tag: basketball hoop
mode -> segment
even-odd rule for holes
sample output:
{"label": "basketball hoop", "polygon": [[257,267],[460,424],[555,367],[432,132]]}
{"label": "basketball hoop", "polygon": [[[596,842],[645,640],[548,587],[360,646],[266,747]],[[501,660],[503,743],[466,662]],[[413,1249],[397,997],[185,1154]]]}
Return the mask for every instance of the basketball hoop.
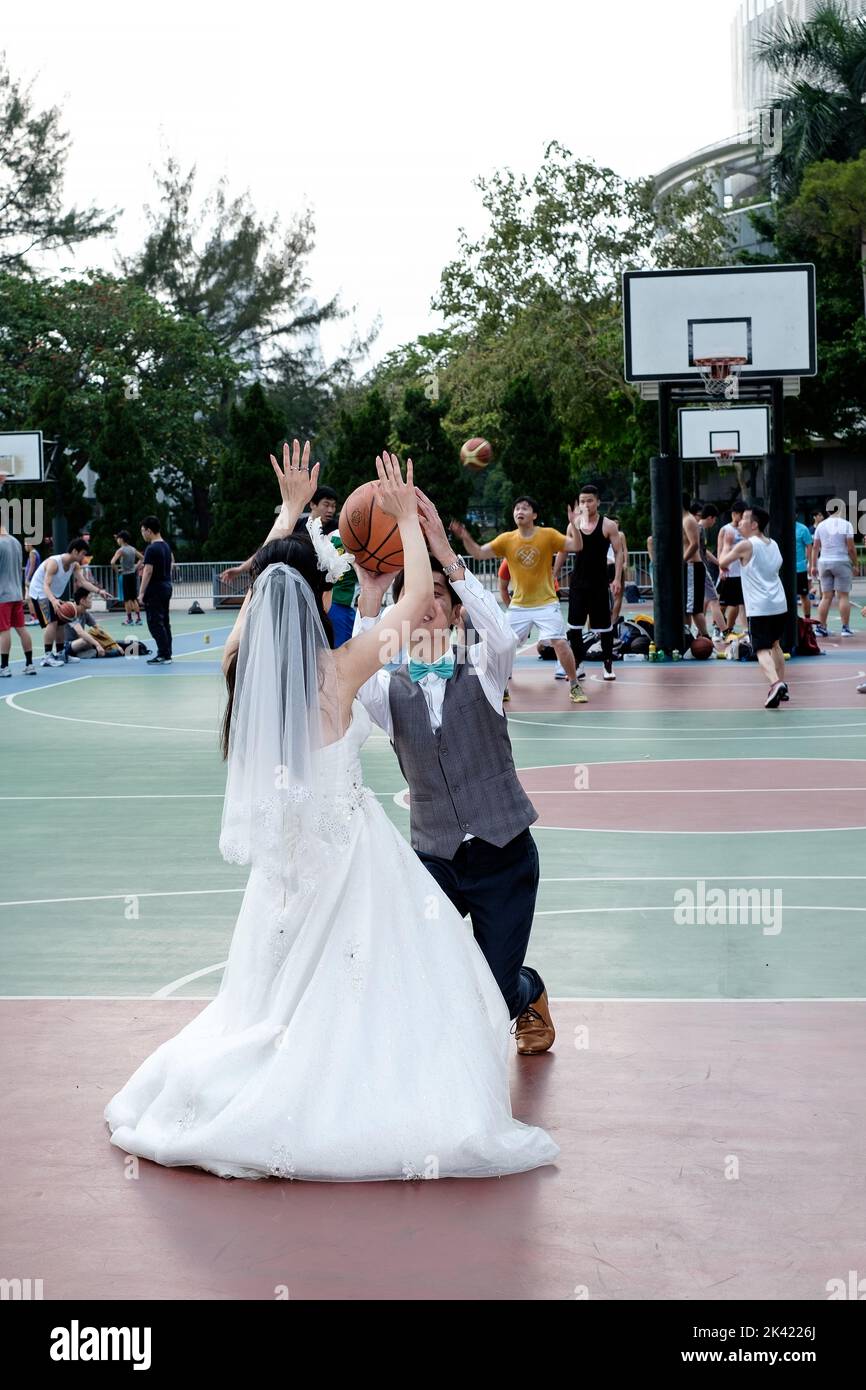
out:
{"label": "basketball hoop", "polygon": [[694,365],[699,368],[702,382],[706,393],[713,398],[723,397],[728,400],[738,399],[738,375],[740,370],[747,362],[747,357],[703,357],[694,359]]}
{"label": "basketball hoop", "polygon": [[736,449],[724,448],[712,450],[718,461],[721,466],[726,466],[731,464],[737,453]]}

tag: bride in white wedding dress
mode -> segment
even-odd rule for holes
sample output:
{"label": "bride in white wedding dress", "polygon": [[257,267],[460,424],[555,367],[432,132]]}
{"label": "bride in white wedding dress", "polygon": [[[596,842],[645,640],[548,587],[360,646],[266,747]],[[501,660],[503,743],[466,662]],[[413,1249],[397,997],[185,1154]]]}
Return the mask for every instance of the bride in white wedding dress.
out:
{"label": "bride in white wedding dress", "polygon": [[227,727],[228,773],[220,846],[225,858],[251,866],[219,993],[194,1020],[146,1059],[104,1110],[113,1145],[163,1165],[192,1165],[224,1177],[273,1177],[336,1181],[498,1176],[552,1163],[560,1150],[546,1133],[512,1118],[508,1084],[510,1025],[507,1007],[470,927],[455,910],[362,781],[358,756],[372,725],[354,695],[402,643],[401,636],[433,611],[433,586],[409,465],[404,484],[396,458],[377,459],[380,505],[398,521],[405,560],[404,592],[380,624],[332,653],[325,632],[315,549],[291,533],[318,480],[296,442],[277,471],[284,503],[280,520],[254,561],[254,582],[225,650],[224,669],[236,676]]}

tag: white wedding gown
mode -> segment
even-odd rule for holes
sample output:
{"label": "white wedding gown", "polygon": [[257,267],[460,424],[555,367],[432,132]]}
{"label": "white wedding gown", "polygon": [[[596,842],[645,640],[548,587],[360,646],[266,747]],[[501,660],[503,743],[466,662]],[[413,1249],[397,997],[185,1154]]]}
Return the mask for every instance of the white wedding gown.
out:
{"label": "white wedding gown", "polygon": [[347,734],[320,754],[338,781],[319,859],[311,846],[286,845],[300,862],[293,890],[252,869],[243,899],[220,992],[194,1020],[147,1058],[105,1109],[113,1145],[164,1165],[194,1165],[224,1177],[268,1177],[340,1181],[492,1176],[523,1171],[555,1161],[560,1149],[543,1130],[512,1119],[507,1073],[514,1046],[506,1005],[468,923],[461,918],[362,782],[358,754],[370,731],[370,718],[356,700]]}

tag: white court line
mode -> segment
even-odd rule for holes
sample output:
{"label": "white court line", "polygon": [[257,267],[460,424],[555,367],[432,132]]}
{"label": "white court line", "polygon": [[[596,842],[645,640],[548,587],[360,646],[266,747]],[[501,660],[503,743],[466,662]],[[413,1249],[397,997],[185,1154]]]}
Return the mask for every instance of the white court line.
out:
{"label": "white court line", "polygon": [[[662,737],[655,731],[651,741],[656,745],[677,744],[699,741],[706,745],[713,744],[723,741],[763,741],[768,744],[796,738],[803,730],[794,725],[789,730],[769,729],[762,733],[719,734],[707,731],[690,734],[685,733]],[[595,728],[585,732],[595,741],[612,741],[620,744],[629,741],[649,742],[644,735],[602,732]],[[838,728],[859,727],[864,729],[864,733],[848,733],[845,738],[854,739],[866,738],[866,724],[852,725],[839,725],[825,733],[813,733],[809,728],[804,734],[805,741],[815,741],[838,738],[837,732]],[[580,737],[580,732],[576,727],[571,731],[555,736],[534,736],[517,733],[511,735],[512,742],[519,740],[534,742],[572,741]]]}
{"label": "white court line", "polygon": [[200,799],[223,798],[224,792],[197,794],[193,793],[173,794],[107,794],[0,796],[0,802],[59,801],[82,801],[142,799],[156,799],[162,801],[169,799]]}
{"label": "white court line", "polygon": [[[801,997],[779,996],[774,997],[730,996],[667,997],[655,996],[597,996],[549,996],[549,1003],[596,1005],[619,1004],[736,1004],[819,1004],[866,1003],[866,996],[817,996]],[[129,1002],[152,1002],[161,995],[8,995],[0,994],[0,1002],[36,1001],[74,1003],[81,1001]],[[173,995],[170,1002],[194,1002],[206,1005],[210,1000],[203,996],[185,996]],[[220,968],[217,964],[200,973],[205,974]]]}
{"label": "white court line", "polygon": [[[215,793],[147,794],[99,794],[77,795],[46,795],[0,796],[0,802],[59,801],[83,801],[156,799],[162,801],[169,799],[224,799],[224,791]],[[389,797],[395,794],[390,792],[373,792],[376,797]]]}
{"label": "white court line", "polygon": [[196,733],[207,734],[211,737],[216,737],[217,729],[176,728],[169,726],[154,726],[68,716],[30,709],[15,702],[23,694],[38,694],[54,689],[60,689],[76,681],[93,679],[90,675],[84,675],[51,685],[37,688],[28,687],[27,691],[17,692],[5,697],[6,704],[17,711],[30,715],[68,722],[74,722],[105,727],[174,732],[185,734]]}
{"label": "white court line", "polygon": [[201,896],[242,893],[246,890],[242,887],[215,889],[177,890],[139,892],[132,891],[123,893],[24,900],[16,900],[0,901],[0,907],[67,904],[65,903],[120,900],[125,901],[130,898],[144,899],[183,896]]}
{"label": "white court line", "polygon": [[[629,788],[586,790],[567,788],[559,790],[553,789],[533,789],[531,793],[533,797],[544,795],[571,795],[588,796],[611,795],[632,797],[636,795],[667,795],[742,794],[745,788],[710,788],[701,787],[690,789],[641,789]],[[750,787],[748,792],[763,791],[772,795],[790,792],[829,792],[866,791],[866,786],[818,787],[792,787],[786,786],[781,788],[771,787],[762,788]]]}
{"label": "white court line", "polygon": [[[715,994],[668,998],[653,994],[610,995],[603,994],[553,994],[548,996],[550,1004],[866,1004],[866,994],[814,995],[776,995],[772,998],[755,998],[755,995]],[[161,996],[154,994],[0,994],[0,1002],[39,1001],[57,1004],[74,1004],[91,999],[99,999],[110,1004],[145,1004]],[[210,1000],[199,994],[171,994],[171,1004],[210,1004]],[[207,967],[203,974],[221,967],[216,965]]]}
{"label": "white court line", "polygon": [[[580,908],[566,908],[536,911],[533,917],[543,917],[557,915],[588,915],[614,913],[666,912],[670,914],[677,910],[673,904],[658,905],[637,907],[623,906]],[[830,906],[825,903],[805,905],[798,905],[783,903],[780,911],[803,911],[827,913],[842,912],[866,912],[866,905],[850,907]],[[724,924],[704,924],[710,926],[719,925],[742,926],[762,925],[758,923],[726,923]]]}
{"label": "white court line", "polygon": [[623,829],[616,827],[601,827],[584,825],[565,827],[545,825],[534,822],[531,827],[533,831],[557,831],[573,834],[633,834],[638,833],[642,836],[662,835],[701,836],[711,835],[716,837],[743,834],[751,835],[841,833],[866,830],[866,825],[816,827],[756,829],[741,830],[731,827],[713,830],[696,830],[690,829],[674,830],[642,829],[638,832],[633,829]]}
{"label": "white court line", "polygon": [[541,878],[540,883],[600,882],[604,883],[695,882],[699,881],[712,882],[766,881],[770,882],[787,881],[826,882],[849,881],[866,881],[866,875],[758,875],[743,873],[737,873],[728,875],[677,875],[655,876],[590,876]]}
{"label": "white court line", "polygon": [[[591,732],[620,732],[677,735],[687,735],[696,732],[693,726],[647,725],[632,724],[612,725],[606,722],[587,726]],[[784,730],[774,729],[766,723],[737,727],[737,733],[780,732],[787,733],[825,729],[828,722],[833,722],[834,728],[866,728],[866,719],[862,719],[838,723],[829,719],[820,724],[800,724],[792,720],[788,729]],[[544,727],[553,731],[564,730],[570,734],[572,730],[571,717],[569,713],[569,726],[549,720],[531,720],[516,716],[509,717],[509,724],[515,723],[532,727]],[[705,731],[703,737],[716,737],[715,731]],[[581,724],[590,718],[591,714],[581,714]],[[808,716],[819,711],[795,711]],[[831,716],[837,711],[827,710],[827,715]],[[696,711],[698,715],[705,711]]]}
{"label": "white court line", "polygon": [[[823,996],[801,997],[744,997],[732,996],[680,997],[632,996],[617,997],[595,996],[549,996],[551,1003],[609,1004],[642,1003],[677,1004],[795,1004],[866,1003],[866,997],[862,996],[827,997]],[[35,996],[45,998],[51,998],[54,996]]]}
{"label": "white court line", "polygon": [[181,977],[158,990],[151,997],[155,999],[168,997],[175,989],[196,979],[222,969],[227,965],[227,960],[213,965],[209,966]]}
{"label": "white court line", "polygon": [[[663,882],[686,883],[701,881],[708,882],[747,882],[765,881],[774,883],[792,881],[821,882],[866,881],[866,875],[759,875],[740,872],[727,875],[681,874],[661,876],[604,876],[542,877],[539,884],[558,883],[634,883]],[[0,907],[44,905],[60,905],[74,902],[101,901],[125,901],[129,898],[160,898],[180,896],[201,896],[244,893],[244,886],[230,888],[117,893],[113,894],[42,899],[0,901]],[[814,910],[820,910],[825,904],[814,904]]]}

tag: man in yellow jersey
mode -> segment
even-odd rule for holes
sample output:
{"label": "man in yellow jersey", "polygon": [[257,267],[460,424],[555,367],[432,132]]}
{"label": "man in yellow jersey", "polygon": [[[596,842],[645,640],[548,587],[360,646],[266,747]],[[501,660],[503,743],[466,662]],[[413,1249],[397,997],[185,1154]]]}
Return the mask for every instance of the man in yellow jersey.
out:
{"label": "man in yellow jersey", "polygon": [[573,513],[570,507],[567,534],[553,528],[536,526],[538,510],[533,498],[523,496],[516,500],[513,512],[516,530],[501,534],[485,545],[478,545],[462,523],[452,522],[451,527],[468,554],[477,559],[498,558],[507,560],[513,587],[512,599],[507,611],[508,622],[517,642],[524,642],[533,626],[538,629],[539,637],[551,643],[570,683],[570,698],[573,703],[586,703],[586,697],[578,681],[574,657],[567,639],[566,630],[553,581],[552,568],[554,557],[561,550],[576,554],[583,548],[580,529],[573,525]]}

